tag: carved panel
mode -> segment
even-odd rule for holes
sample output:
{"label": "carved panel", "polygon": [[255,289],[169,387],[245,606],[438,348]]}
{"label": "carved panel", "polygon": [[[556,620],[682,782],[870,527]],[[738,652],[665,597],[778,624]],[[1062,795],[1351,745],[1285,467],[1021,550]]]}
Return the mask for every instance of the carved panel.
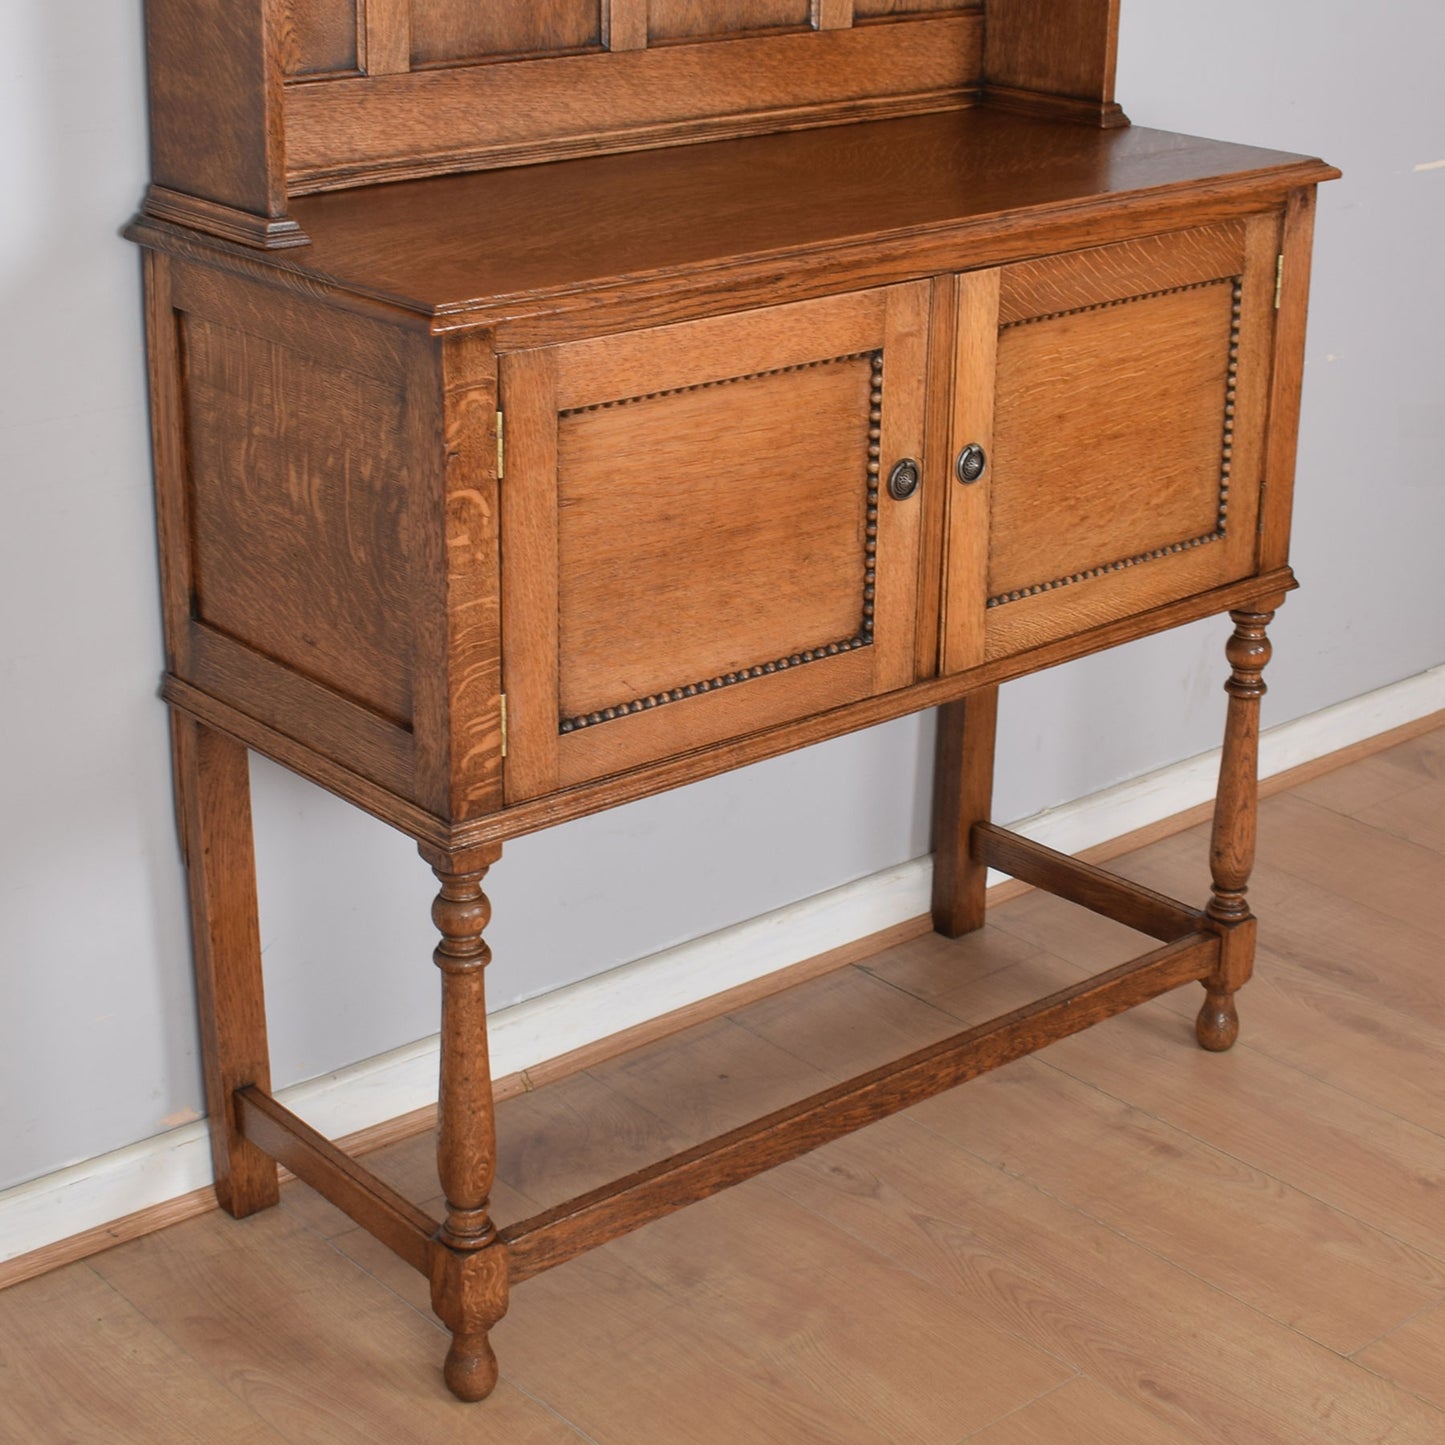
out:
{"label": "carved panel", "polygon": [[413,458],[406,436],[405,386],[327,365],[295,349],[194,316],[183,317],[188,485],[195,615],[200,622],[391,720],[406,724],[412,714],[411,667],[414,644],[414,609],[407,582],[407,506],[422,459]]}
{"label": "carved panel", "polygon": [[1242,292],[1240,278],[1230,276],[1007,323],[999,339],[988,607],[993,608],[1223,541],[1228,519]]}
{"label": "carved panel", "polygon": [[526,5],[498,4],[491,0],[412,0],[412,58],[416,66],[440,65],[492,57],[563,53],[600,47],[602,37],[602,0],[530,0]]}
{"label": "carved panel", "polygon": [[879,353],[861,353],[563,412],[558,431],[561,732],[569,733],[871,645],[873,633],[882,359]]}
{"label": "carved panel", "polygon": [[649,35],[654,40],[715,37],[781,29],[808,29],[812,20],[812,0],[649,0]]}

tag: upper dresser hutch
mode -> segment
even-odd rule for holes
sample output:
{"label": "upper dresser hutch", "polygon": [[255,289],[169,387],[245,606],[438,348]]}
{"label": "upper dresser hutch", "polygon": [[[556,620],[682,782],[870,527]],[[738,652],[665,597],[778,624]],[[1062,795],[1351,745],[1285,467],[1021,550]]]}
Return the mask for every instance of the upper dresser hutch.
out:
{"label": "upper dresser hutch", "polygon": [[[167,663],[219,1198],[238,1217],[274,1203],[282,1161],[426,1275],[452,1342],[445,1379],[461,1398],[482,1398],[498,1377],[490,1340],[514,1284],[609,1238],[1170,988],[1202,982],[1199,1042],[1227,1049],[1254,952],[1247,884],[1254,849],[1258,716],[1270,616],[1293,584],[1288,547],[1314,188],[1337,173],[1318,160],[1130,127],[1114,96],[1118,0],[147,0],[153,181],[129,234],[144,247]],[[506,839],[924,707],[939,707],[933,926],[952,936],[980,926],[990,865],[1131,925],[1158,945],[1128,964],[523,1221],[494,1223],[488,1209],[495,1154],[484,993],[485,874]],[[438,1153],[445,1217],[431,1219],[293,1116],[270,1093],[245,749],[262,752],[410,834],[436,872],[443,1028]],[[995,827],[988,819],[998,684],[1147,633],[1228,611],[1229,707],[1210,867],[1197,905],[1168,899]]]}

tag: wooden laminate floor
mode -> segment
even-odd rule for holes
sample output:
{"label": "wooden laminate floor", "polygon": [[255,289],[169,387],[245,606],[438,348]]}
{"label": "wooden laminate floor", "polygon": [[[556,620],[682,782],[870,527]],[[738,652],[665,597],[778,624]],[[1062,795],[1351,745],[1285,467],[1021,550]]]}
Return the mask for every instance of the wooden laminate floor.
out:
{"label": "wooden laminate floor", "polygon": [[[1266,801],[1253,897],[1262,919],[1259,974],[1242,996],[1243,1035],[1231,1055],[1207,1056],[1191,1042],[1198,989],[1188,988],[884,1122],[521,1286],[496,1337],[504,1381],[487,1405],[463,1407],[444,1394],[437,1371],[446,1339],[429,1315],[423,1282],[301,1184],[287,1186],[282,1207],[240,1224],[213,1213],[0,1293],[0,1440],[7,1442],[604,1442],[609,1445],[859,1442],[1002,1445],[1443,1445],[1445,1406],[1445,730],[1438,730]],[[511,1219],[1141,951],[1137,935],[1036,893],[999,907],[985,931],[954,943],[929,936],[502,1105],[499,1218]],[[1207,837],[1196,827],[1116,863],[1128,875],[1185,898],[1201,896]],[[372,1155],[372,1165],[430,1208],[438,1192],[428,1138]]]}

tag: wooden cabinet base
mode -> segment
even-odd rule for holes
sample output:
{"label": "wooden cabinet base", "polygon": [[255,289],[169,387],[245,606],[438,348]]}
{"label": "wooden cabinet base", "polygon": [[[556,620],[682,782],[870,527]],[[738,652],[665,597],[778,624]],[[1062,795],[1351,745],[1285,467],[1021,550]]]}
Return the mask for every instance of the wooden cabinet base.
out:
{"label": "wooden cabinet base", "polygon": [[[1138,958],[828,1089],[526,1219],[498,1228],[488,1213],[496,1150],[482,980],[490,954],[482,937],[491,913],[481,883],[499,848],[468,860],[432,858],[442,886],[432,913],[442,938],[435,955],[444,980],[438,1165],[446,1201],[445,1218],[435,1220],[316,1133],[257,1084],[242,1084],[213,1099],[213,1130],[223,1157],[262,1161],[260,1192],[222,1191],[223,1206],[238,1216],[274,1200],[274,1162],[283,1164],[430,1280],[434,1311],[454,1336],[442,1372],[449,1390],[465,1402],[485,1399],[499,1378],[490,1332],[505,1317],[510,1287],[630,1231],[1182,985],[1197,981],[1207,990],[1198,1025],[1199,1043],[1213,1052],[1231,1047],[1239,1030],[1233,997],[1253,968],[1254,920],[1243,901],[1253,854],[1260,673],[1269,654],[1262,630],[1279,599],[1270,597],[1255,610],[1237,612],[1230,646],[1230,703],[1214,832],[1214,894],[1199,910],[988,823],[985,757],[991,750],[996,688],[951,705],[940,721],[938,908],[945,932],[982,925],[982,881],[991,866],[1157,940],[1160,945]],[[196,759],[210,759],[225,781],[227,808],[192,806],[191,860],[202,898],[197,925],[208,925],[204,886],[216,859],[248,859],[248,825],[243,756],[233,743],[192,719],[179,716],[178,779],[197,800]],[[250,993],[202,990],[208,1068],[222,1069],[239,1022],[264,1058],[264,1016],[257,1026]],[[960,763],[967,709],[979,753]],[[246,893],[246,869],[232,885]]]}

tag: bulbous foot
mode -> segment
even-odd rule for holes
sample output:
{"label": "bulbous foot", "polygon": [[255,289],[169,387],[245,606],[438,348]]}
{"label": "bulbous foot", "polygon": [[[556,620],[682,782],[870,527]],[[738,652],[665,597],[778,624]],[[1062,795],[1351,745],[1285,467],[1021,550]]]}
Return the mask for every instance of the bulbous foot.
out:
{"label": "bulbous foot", "polygon": [[1225,1052],[1235,1044],[1239,1031],[1239,1022],[1233,994],[1209,991],[1197,1017],[1196,1024],[1196,1035],[1199,1045],[1206,1050],[1213,1052]]}
{"label": "bulbous foot", "polygon": [[494,1391],[499,1375],[498,1364],[486,1332],[454,1335],[444,1366],[444,1379],[453,1395],[464,1402],[477,1402],[486,1398]]}

